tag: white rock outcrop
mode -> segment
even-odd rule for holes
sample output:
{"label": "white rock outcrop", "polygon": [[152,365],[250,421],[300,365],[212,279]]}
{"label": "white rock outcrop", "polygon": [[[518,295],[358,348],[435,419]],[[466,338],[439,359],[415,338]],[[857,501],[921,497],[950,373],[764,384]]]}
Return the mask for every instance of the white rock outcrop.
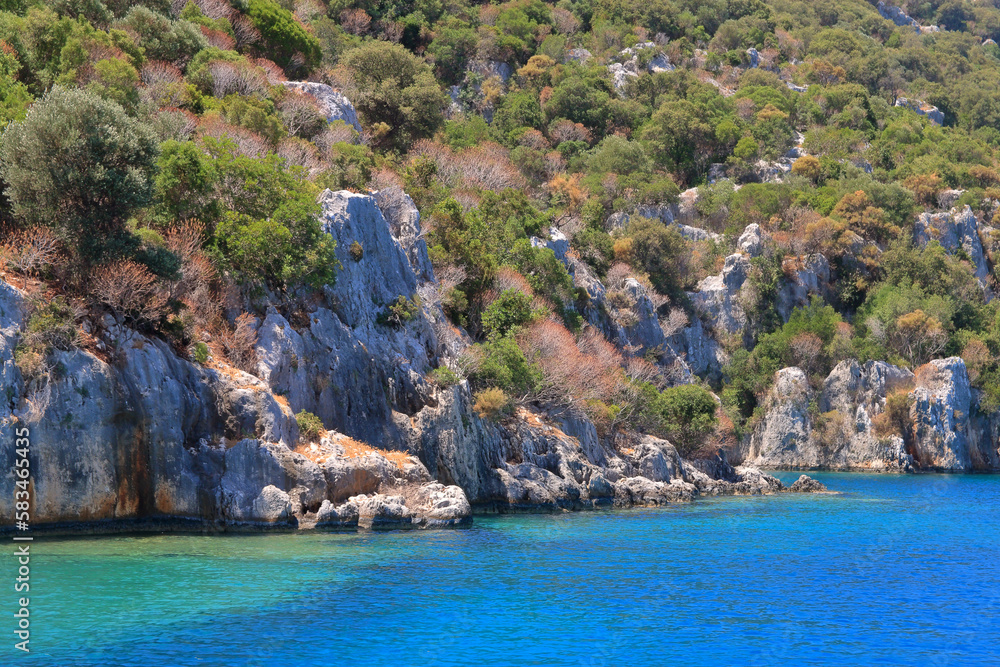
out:
{"label": "white rock outcrop", "polygon": [[288,88],[300,91],[313,97],[319,104],[322,112],[326,118],[327,122],[341,121],[354,128],[360,135],[362,131],[355,108],[348,98],[328,85],[323,83],[303,81],[286,81],[281,84]]}

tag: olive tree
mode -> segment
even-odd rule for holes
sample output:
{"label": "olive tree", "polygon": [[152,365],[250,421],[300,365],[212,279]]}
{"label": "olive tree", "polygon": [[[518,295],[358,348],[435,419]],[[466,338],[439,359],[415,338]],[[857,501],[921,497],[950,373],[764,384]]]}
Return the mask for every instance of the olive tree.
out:
{"label": "olive tree", "polygon": [[0,172],[15,215],[25,223],[50,227],[85,265],[105,258],[130,254],[137,244],[125,225],[131,212],[150,203],[153,191],[153,177],[157,156],[157,141],[153,131],[127,115],[121,106],[87,91],[56,87],[32,105],[24,119],[9,126],[0,140]]}
{"label": "olive tree", "polygon": [[442,125],[446,98],[439,87],[429,66],[400,45],[374,41],[347,52],[341,61],[350,73],[351,86],[350,97],[366,128],[373,134],[376,143],[387,148],[405,151],[414,140],[431,136]]}

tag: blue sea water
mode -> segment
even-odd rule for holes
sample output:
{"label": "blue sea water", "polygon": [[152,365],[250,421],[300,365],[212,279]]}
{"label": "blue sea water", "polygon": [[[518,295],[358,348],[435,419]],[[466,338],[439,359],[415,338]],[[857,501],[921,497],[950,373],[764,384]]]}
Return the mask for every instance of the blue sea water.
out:
{"label": "blue sea water", "polygon": [[[971,665],[1000,664],[1000,476],[816,474],[817,478],[842,494],[713,499],[659,509],[476,518],[471,529],[380,533],[325,533],[222,536],[160,535],[35,541],[31,550],[31,655],[14,651],[13,616],[0,623],[0,665],[94,666],[505,665]],[[0,547],[8,587],[0,606],[13,613],[14,546]]]}

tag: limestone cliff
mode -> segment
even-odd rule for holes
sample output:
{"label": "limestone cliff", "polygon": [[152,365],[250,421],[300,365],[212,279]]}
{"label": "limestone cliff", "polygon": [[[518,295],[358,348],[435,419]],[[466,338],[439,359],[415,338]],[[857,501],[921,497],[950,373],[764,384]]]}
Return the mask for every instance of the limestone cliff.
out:
{"label": "limestone cliff", "polygon": [[[985,414],[978,409],[978,392],[971,388],[966,366],[960,357],[932,360],[914,373],[882,362],[843,361],[831,372],[818,392],[811,389],[802,370],[788,367],[777,373],[776,383],[766,399],[764,414],[736,459],[765,468],[866,470],[891,471],[937,470],[961,472],[999,470],[997,413]],[[887,395],[904,393],[908,412],[896,423],[887,423],[885,416]]]}
{"label": "limestone cliff", "polygon": [[[15,427],[29,426],[35,525],[74,530],[109,530],[146,525],[225,529],[262,526],[417,527],[466,524],[474,507],[504,511],[654,504],[690,500],[700,495],[767,493],[785,490],[779,481],[751,469],[731,468],[722,457],[709,474],[682,460],[669,442],[650,437],[618,447],[599,437],[593,425],[575,414],[523,410],[502,424],[483,419],[474,411],[468,383],[440,389],[425,379],[431,369],[456,357],[468,340],[444,323],[415,206],[401,191],[369,195],[325,191],[321,196],[324,229],[336,239],[341,268],[336,283],[303,314],[269,306],[256,323],[256,364],[248,374],[213,358],[200,365],[162,341],[119,326],[111,319],[84,323],[94,340],[82,349],[56,352],[48,381],[23,381],[13,356],[23,323],[23,295],[11,285],[0,282],[0,376],[6,395],[0,407],[0,450],[11,471]],[[295,414],[303,410],[319,415],[327,431],[313,444],[300,439]],[[624,342],[665,342],[651,304],[646,308],[649,327],[620,332]],[[413,318],[391,327],[381,318],[387,306],[401,297],[419,305]],[[0,516],[12,518],[13,474],[8,472],[0,485]]]}

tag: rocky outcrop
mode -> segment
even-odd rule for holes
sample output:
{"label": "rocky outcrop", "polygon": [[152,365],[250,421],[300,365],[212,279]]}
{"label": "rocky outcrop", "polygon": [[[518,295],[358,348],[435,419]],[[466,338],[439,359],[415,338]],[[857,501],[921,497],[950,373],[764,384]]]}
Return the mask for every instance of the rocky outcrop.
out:
{"label": "rocky outcrop", "polygon": [[[642,42],[621,51],[619,55],[623,58],[623,62],[616,62],[608,65],[608,70],[615,88],[619,93],[623,92],[626,85],[630,79],[638,77],[640,73],[639,52],[644,50],[657,48],[654,42]],[[658,53],[651,57],[644,70],[651,73],[656,73],[673,71],[675,67],[666,54]]]}
{"label": "rocky outcrop", "polygon": [[764,249],[764,235],[759,225],[754,223],[747,226],[737,241],[737,248],[752,258],[761,255]]}
{"label": "rocky outcrop", "polygon": [[777,295],[776,307],[783,320],[788,321],[794,309],[808,306],[813,296],[828,296],[830,291],[830,264],[823,254],[812,254],[804,256],[785,259],[782,266],[784,277]]}
{"label": "rocky outcrop", "polygon": [[[828,376],[819,391],[812,390],[800,368],[785,368],[777,374],[775,384],[765,401],[765,413],[739,458],[762,468],[866,470],[897,472],[920,470],[970,471],[1000,469],[996,417],[978,412],[976,391],[971,388],[963,360],[957,357],[932,361],[913,372],[881,362],[842,361]],[[886,397],[902,391],[910,405],[907,425],[900,430],[899,424],[885,423]]]}
{"label": "rocky outcrop", "polygon": [[911,410],[911,417],[913,421],[913,457],[919,465],[930,468],[949,470],[971,470],[971,459],[969,445],[970,410],[972,406],[972,393],[964,361],[959,356],[933,361],[917,370],[917,385],[912,393],[913,403]]}
{"label": "rocky outcrop", "polygon": [[931,123],[939,126],[943,124],[944,120],[944,114],[935,106],[923,101],[904,98],[900,97],[895,102],[895,107],[906,107],[920,115],[926,116]]}
{"label": "rocky outcrop", "polygon": [[705,278],[698,285],[698,291],[689,295],[698,313],[709,325],[717,333],[730,335],[741,333],[746,329],[748,320],[740,301],[742,290],[749,276],[751,266],[749,257],[738,253],[726,257],[722,272],[718,275]]}
{"label": "rocky outcrop", "polygon": [[746,459],[766,466],[783,468],[816,467],[820,465],[815,448],[810,446],[812,428],[809,411],[811,395],[808,378],[800,368],[784,368],[776,374],[774,384],[764,404],[766,413],[752,434]]}
{"label": "rocky outcrop", "polygon": [[[651,437],[617,448],[598,436],[593,424],[575,413],[546,414],[524,410],[502,424],[482,419],[475,411],[467,382],[441,389],[424,380],[429,370],[461,353],[467,342],[443,323],[416,208],[401,191],[388,190],[372,195],[325,191],[320,197],[323,228],[337,241],[338,279],[308,307],[270,306],[256,320],[256,364],[251,375],[212,358],[203,366],[180,355],[167,343],[120,327],[110,318],[87,326],[97,342],[84,349],[56,352],[52,360],[58,372],[25,383],[13,358],[23,321],[21,293],[0,281],[0,375],[7,392],[0,406],[0,453],[12,461],[15,426],[30,426],[35,525],[67,531],[180,526],[220,529],[279,527],[402,528],[464,525],[473,508],[498,511],[567,509],[687,501],[702,495],[777,492],[785,487],[755,470],[725,466],[725,479],[718,479],[682,460],[670,443]],[[622,342],[670,348],[645,289],[634,280],[627,287],[639,305],[640,321],[621,330]],[[328,430],[319,443],[302,443],[294,414],[304,410],[318,415]],[[544,242],[581,277],[586,273],[557,234]],[[9,473],[0,485],[0,513],[11,518],[14,477]],[[403,299],[407,317],[386,320],[386,307]]]}
{"label": "rocky outcrop", "polygon": [[880,15],[885,19],[891,21],[896,25],[901,27],[908,26],[912,27],[919,32],[920,25],[917,21],[908,15],[899,7],[887,4],[884,0],[879,0],[876,7]]}
{"label": "rocky outcrop", "polygon": [[493,60],[473,60],[469,62],[468,71],[481,76],[483,80],[495,78],[504,83],[508,81],[513,73],[513,70],[509,64],[505,62]]}
{"label": "rocky outcrop", "polygon": [[828,491],[827,487],[821,483],[812,479],[805,475],[801,475],[797,481],[789,488],[790,491],[796,493],[820,493]]}
{"label": "rocky outcrop", "polygon": [[355,108],[348,98],[328,85],[316,82],[307,82],[285,81],[281,84],[288,88],[302,92],[314,98],[319,104],[321,113],[326,117],[327,122],[331,123],[341,121],[354,128],[360,135],[362,131]]}
{"label": "rocky outcrop", "polygon": [[924,212],[919,215],[914,226],[914,242],[921,246],[925,246],[932,240],[936,241],[951,254],[961,251],[967,256],[972,265],[976,276],[982,286],[986,288],[986,280],[989,274],[989,267],[979,233],[979,222],[970,207],[966,205],[959,211],[953,208],[948,212],[936,213]]}

